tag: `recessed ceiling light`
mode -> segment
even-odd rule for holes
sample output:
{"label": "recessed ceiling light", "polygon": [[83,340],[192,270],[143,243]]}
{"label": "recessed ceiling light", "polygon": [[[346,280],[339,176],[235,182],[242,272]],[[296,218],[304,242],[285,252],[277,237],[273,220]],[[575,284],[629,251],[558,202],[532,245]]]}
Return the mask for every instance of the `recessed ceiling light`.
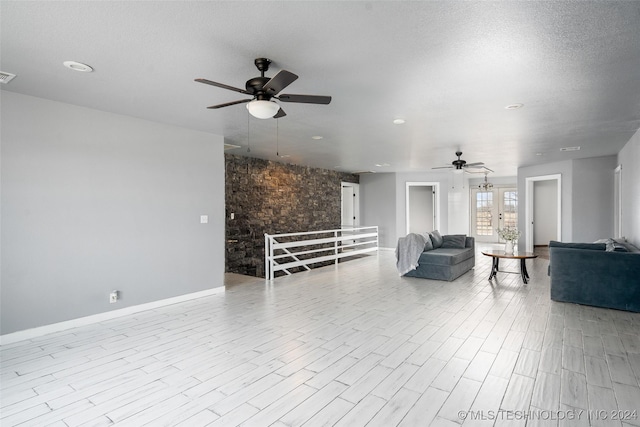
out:
{"label": "recessed ceiling light", "polygon": [[564,152],[573,151],[578,151],[580,150],[580,146],[574,146],[572,147],[564,147],[560,148],[560,151]]}
{"label": "recessed ceiling light", "polygon": [[320,140],[323,139],[323,136],[315,135],[317,136],[312,136],[312,139],[316,140]]}
{"label": "recessed ceiling light", "polygon": [[393,123],[397,125],[404,124],[406,120],[399,118],[393,120]]}
{"label": "recessed ceiling light", "polygon": [[542,152],[538,152],[537,151],[536,156],[543,156],[543,153]]}
{"label": "recessed ceiling light", "polygon": [[525,105],[521,103],[515,103],[506,106],[505,109],[509,110],[513,110],[522,108]]}
{"label": "recessed ceiling light", "polygon": [[71,69],[75,71],[84,72],[92,72],[93,68],[90,66],[86,64],[81,63],[74,61],[66,61],[62,64],[66,67]]}
{"label": "recessed ceiling light", "polygon": [[282,154],[284,155],[279,155],[280,158],[288,158],[292,156],[288,154]]}
{"label": "recessed ceiling light", "polygon": [[387,163],[383,163],[381,164],[375,164],[376,167],[388,167],[391,165]]}

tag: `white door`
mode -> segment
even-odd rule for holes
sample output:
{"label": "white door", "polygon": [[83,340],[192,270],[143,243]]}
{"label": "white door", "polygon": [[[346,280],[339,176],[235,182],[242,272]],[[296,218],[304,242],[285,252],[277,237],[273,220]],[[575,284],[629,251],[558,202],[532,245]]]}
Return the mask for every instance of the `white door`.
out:
{"label": "white door", "polygon": [[341,225],[348,227],[359,226],[359,184],[342,182],[342,194],[341,217]]}
{"label": "white door", "polygon": [[493,243],[501,241],[496,231],[497,228],[503,228],[507,226],[513,227],[517,227],[517,213],[518,205],[517,188],[496,188],[486,191],[478,189],[471,190],[471,234],[480,242],[489,242]]}

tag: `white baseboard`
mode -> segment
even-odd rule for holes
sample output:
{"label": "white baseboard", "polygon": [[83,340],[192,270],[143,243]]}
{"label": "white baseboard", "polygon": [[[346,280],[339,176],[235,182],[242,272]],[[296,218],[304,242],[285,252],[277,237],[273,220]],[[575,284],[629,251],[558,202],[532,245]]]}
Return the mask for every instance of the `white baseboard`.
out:
{"label": "white baseboard", "polygon": [[40,337],[51,333],[58,332],[78,327],[96,323],[136,313],[182,302],[203,297],[225,292],[225,286],[221,286],[215,288],[151,302],[128,307],[111,311],[88,316],[70,320],[43,326],[7,334],[0,336],[0,345],[6,345],[21,341]]}

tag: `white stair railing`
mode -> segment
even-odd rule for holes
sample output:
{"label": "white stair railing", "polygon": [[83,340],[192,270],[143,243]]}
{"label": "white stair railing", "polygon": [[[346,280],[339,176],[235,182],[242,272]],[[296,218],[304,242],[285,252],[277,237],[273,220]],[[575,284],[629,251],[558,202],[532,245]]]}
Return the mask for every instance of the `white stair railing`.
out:
{"label": "white stair railing", "polygon": [[368,226],[366,227],[352,227],[330,230],[269,235],[265,233],[265,279],[273,280],[277,271],[283,271],[288,275],[293,274],[289,270],[295,267],[302,267],[310,271],[309,265],[333,260],[337,265],[338,259],[378,251],[378,226]]}

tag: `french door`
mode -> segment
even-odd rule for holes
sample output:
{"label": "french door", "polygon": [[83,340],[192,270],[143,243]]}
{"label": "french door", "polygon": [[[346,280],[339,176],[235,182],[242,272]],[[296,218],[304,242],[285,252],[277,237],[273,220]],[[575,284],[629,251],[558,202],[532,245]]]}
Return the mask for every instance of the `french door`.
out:
{"label": "french door", "polygon": [[500,241],[496,231],[497,228],[512,227],[517,227],[517,219],[518,201],[517,188],[496,188],[487,191],[479,189],[473,189],[471,192],[471,226],[472,235],[480,242],[490,242],[494,243]]}

